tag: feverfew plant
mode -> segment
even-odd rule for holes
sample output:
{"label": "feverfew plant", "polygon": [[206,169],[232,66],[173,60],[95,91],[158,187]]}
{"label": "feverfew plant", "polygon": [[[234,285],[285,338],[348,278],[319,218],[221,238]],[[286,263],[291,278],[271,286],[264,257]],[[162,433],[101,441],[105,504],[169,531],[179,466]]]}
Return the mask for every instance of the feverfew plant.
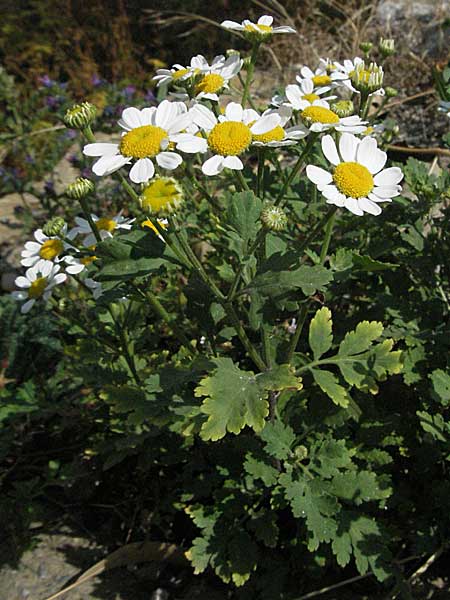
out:
{"label": "feverfew plant", "polygon": [[[317,569],[331,559],[341,568],[353,562],[361,575],[371,572],[382,582],[396,571],[391,557],[397,545],[376,516],[388,505],[393,483],[385,468],[390,454],[356,433],[365,428],[388,379],[402,373],[403,356],[381,322],[364,313],[368,298],[355,294],[352,311],[343,311],[350,299],[335,292],[351,274],[390,271],[396,266],[364,253],[365,230],[376,231],[378,220],[394,209],[402,190],[403,169],[391,165],[381,145],[372,99],[385,96],[383,66],[354,57],[304,66],[293,81],[264,106],[253,95],[252,82],[261,44],[269,44],[273,35],[295,33],[290,26],[273,26],[272,16],[262,16],[256,23],[224,21],[223,29],[243,34],[252,48],[247,61],[234,53],[209,60],[198,54],[188,64],[159,70],[154,81],[168,92],[157,107],[125,107],[112,142],[98,141],[93,131],[95,111],[85,103],[69,111],[66,121],[81,131],[96,183],[111,175],[129,198],[116,214],[111,206],[99,213],[93,179],[79,178],[67,191],[68,200],[81,209],[71,226],[38,230],[22,254],[27,276],[16,279],[23,312],[46,302],[71,327],[69,304],[82,306],[89,343],[79,350],[78,371],[88,384],[95,366],[95,393],[111,410],[111,430],[135,441],[153,439],[152,460],[177,466],[169,504],[193,521],[183,543],[196,574],[211,568],[224,582],[247,587],[253,597],[280,597],[311,557]],[[394,51],[394,44],[384,42],[384,56]]]}

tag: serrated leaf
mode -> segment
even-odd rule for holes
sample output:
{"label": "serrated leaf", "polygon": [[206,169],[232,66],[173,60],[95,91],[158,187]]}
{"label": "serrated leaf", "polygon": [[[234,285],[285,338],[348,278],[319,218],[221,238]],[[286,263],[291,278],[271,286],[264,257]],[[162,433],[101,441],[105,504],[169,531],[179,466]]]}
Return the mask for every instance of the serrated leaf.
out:
{"label": "serrated leaf", "polygon": [[383,329],[382,323],[374,321],[373,322],[365,321],[361,321],[357,326],[355,330],[347,333],[340,345],[338,353],[339,356],[346,356],[358,354],[364,352],[369,349],[371,343],[381,336]]}
{"label": "serrated leaf", "polygon": [[349,404],[350,399],[346,389],[341,385],[340,385],[336,376],[332,372],[320,369],[311,369],[315,381],[326,395],[327,393],[334,403],[344,408],[346,408]]}
{"label": "serrated leaf", "polygon": [[302,266],[297,269],[290,271],[267,271],[258,275],[243,292],[248,293],[255,291],[264,296],[276,298],[290,292],[300,289],[307,296],[313,295],[316,291],[322,291],[328,283],[332,280],[333,276],[331,271],[321,266]]}
{"label": "serrated leaf", "polygon": [[260,227],[259,219],[262,207],[262,201],[252,192],[240,192],[232,195],[227,210],[227,222],[232,229],[238,234],[242,241],[245,249],[251,240],[255,239]]}
{"label": "serrated leaf", "polygon": [[353,263],[355,268],[360,270],[372,272],[374,271],[391,270],[396,268],[400,265],[393,263],[387,263],[376,260],[367,255],[361,255],[357,253],[353,253]]}
{"label": "serrated leaf", "polygon": [[317,311],[315,316],[311,321],[309,332],[309,344],[313,352],[314,360],[317,360],[330,349],[333,341],[332,330],[331,312],[326,306]]}
{"label": "serrated leaf", "polygon": [[279,529],[276,520],[276,514],[272,511],[270,512],[262,511],[250,519],[248,526],[254,533],[257,539],[270,548],[275,548],[277,544],[279,533]]}
{"label": "serrated leaf", "polygon": [[425,431],[431,434],[433,438],[439,441],[446,442],[448,437],[444,435],[446,427],[446,424],[441,414],[432,415],[424,411],[417,411],[416,413],[420,420],[420,424]]}
{"label": "serrated leaf", "polygon": [[295,442],[296,437],[292,428],[281,421],[277,420],[271,423],[267,423],[260,434],[261,439],[266,443],[265,451],[270,455],[280,460],[285,460],[290,456],[292,447]]}
{"label": "serrated leaf", "polygon": [[213,360],[217,368],[212,375],[205,377],[196,388],[195,393],[197,397],[207,396],[201,407],[201,411],[208,416],[208,420],[202,425],[201,434],[202,439],[216,441],[225,436],[226,432],[238,434],[246,424],[258,433],[264,426],[269,410],[267,399],[267,391],[261,389],[253,372],[240,370],[230,358],[218,358]]}
{"label": "serrated leaf", "polygon": [[248,453],[246,456],[246,459],[244,463],[244,467],[245,471],[255,479],[261,479],[266,486],[269,487],[273,486],[276,482],[278,478],[279,473],[275,468],[261,460],[256,459],[255,457]]}
{"label": "serrated leaf", "polygon": [[303,386],[301,378],[296,376],[288,364],[280,365],[270,370],[257,375],[257,379],[260,386],[264,389],[272,391],[281,391],[287,389],[292,389],[301,390]]}
{"label": "serrated leaf", "polygon": [[390,488],[380,489],[377,477],[374,472],[366,471],[345,471],[337,474],[333,477],[331,491],[338,497],[359,505],[363,502],[388,498],[391,494]]}
{"label": "serrated leaf", "polygon": [[384,581],[390,574],[388,565],[391,557],[385,546],[383,536],[378,525],[374,520],[362,515],[348,511],[343,511],[339,517],[339,526],[332,543],[332,549],[340,566],[345,567],[349,562],[352,554],[354,555],[357,568],[360,574],[364,575],[370,568],[379,581]]}
{"label": "serrated leaf", "polygon": [[430,378],[432,382],[434,391],[443,406],[447,406],[450,402],[450,375],[442,370],[440,369],[436,369],[431,373]]}
{"label": "serrated leaf", "polygon": [[187,558],[191,563],[194,569],[194,574],[199,574],[205,571],[209,564],[211,557],[211,553],[208,549],[208,540],[202,537],[198,537],[193,540],[191,548],[185,553]]}

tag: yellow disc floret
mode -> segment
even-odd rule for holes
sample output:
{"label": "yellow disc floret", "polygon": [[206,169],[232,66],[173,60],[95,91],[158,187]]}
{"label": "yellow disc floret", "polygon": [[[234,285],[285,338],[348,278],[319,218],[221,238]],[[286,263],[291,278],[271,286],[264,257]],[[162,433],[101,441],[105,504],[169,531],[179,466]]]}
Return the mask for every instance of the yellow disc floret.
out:
{"label": "yellow disc floret", "polygon": [[258,141],[263,143],[267,143],[275,141],[282,141],[285,136],[285,132],[283,128],[279,125],[273,129],[263,134],[253,134],[253,140]]}
{"label": "yellow disc floret", "polygon": [[327,85],[331,83],[331,77],[328,75],[317,75],[312,78],[313,85],[317,87]]}
{"label": "yellow disc floret", "polygon": [[315,101],[320,99],[320,98],[317,94],[311,93],[310,94],[306,94],[302,96],[302,99],[312,103]]}
{"label": "yellow disc floret", "polygon": [[330,124],[339,123],[339,118],[334,112],[327,108],[319,106],[310,106],[301,112],[301,116],[306,119],[314,123]]}
{"label": "yellow disc floret", "polygon": [[[155,224],[149,219],[147,219],[141,223],[141,227],[146,228],[148,228],[154,231],[156,235],[159,235],[159,232]],[[161,220],[158,219],[157,222],[159,226],[163,229],[167,229],[167,224]]]}
{"label": "yellow disc floret", "polygon": [[151,125],[146,125],[135,128],[123,136],[120,143],[120,151],[123,156],[132,157],[138,159],[155,156],[160,152],[162,143],[168,136],[167,132],[163,129],[159,127]]}
{"label": "yellow disc floret", "polygon": [[40,277],[33,281],[28,289],[28,294],[29,298],[36,299],[40,297],[44,294],[47,284],[47,277]]}
{"label": "yellow disc floret", "polygon": [[242,154],[248,147],[252,140],[252,134],[249,127],[241,122],[235,121],[225,121],[214,126],[208,137],[208,144],[211,150],[215,153],[222,156],[236,156]]}
{"label": "yellow disc floret", "polygon": [[257,24],[259,25],[250,24],[246,24],[245,26],[245,30],[249,32],[255,33],[261,33],[268,34],[272,33],[273,29],[272,26]]}
{"label": "yellow disc floret", "polygon": [[189,69],[185,68],[184,69],[180,69],[176,71],[173,72],[172,75],[173,80],[177,80],[189,73]]}
{"label": "yellow disc floret", "polygon": [[39,252],[39,256],[43,259],[52,261],[55,258],[62,252],[64,247],[62,242],[58,239],[48,239],[43,243]]}
{"label": "yellow disc floret", "polygon": [[216,73],[210,73],[205,75],[197,85],[196,84],[195,90],[197,94],[202,93],[215,93],[219,91],[223,86],[225,82],[224,78],[220,74]]}
{"label": "yellow disc floret", "polygon": [[171,212],[180,204],[183,198],[183,192],[176,180],[170,177],[158,177],[145,186],[140,197],[140,201],[143,209],[156,213],[163,211]]}
{"label": "yellow disc floret", "polygon": [[111,233],[116,227],[117,226],[117,222],[112,219],[105,218],[101,218],[97,220],[95,224],[98,230],[103,230]]}
{"label": "yellow disc floret", "polygon": [[336,166],[333,176],[333,180],[340,192],[351,198],[359,198],[367,196],[367,194],[371,192],[374,186],[374,181],[372,175],[366,167],[356,162],[344,162]]}

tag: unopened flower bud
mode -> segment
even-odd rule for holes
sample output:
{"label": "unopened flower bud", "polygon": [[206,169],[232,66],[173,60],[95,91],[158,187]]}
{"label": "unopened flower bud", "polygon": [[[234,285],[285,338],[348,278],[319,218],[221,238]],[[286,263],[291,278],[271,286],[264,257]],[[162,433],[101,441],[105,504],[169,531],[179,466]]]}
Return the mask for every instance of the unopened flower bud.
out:
{"label": "unopened flower bud", "polygon": [[355,111],[353,102],[350,100],[339,100],[341,101],[334,102],[331,106],[332,111],[338,115],[341,118],[347,117],[353,115]]}
{"label": "unopened flower bud", "polygon": [[373,46],[373,43],[371,42],[365,41],[360,43],[359,48],[367,55],[371,50]]}
{"label": "unopened flower bud", "polygon": [[275,231],[280,231],[286,228],[287,222],[287,218],[285,213],[282,208],[272,205],[268,205],[262,210],[261,215],[261,220],[265,228]]}
{"label": "unopened flower bud", "polygon": [[384,88],[385,90],[386,95],[388,98],[392,98],[398,95],[398,90],[392,87],[388,86]]}
{"label": "unopened flower bud", "polygon": [[63,230],[66,224],[64,219],[61,217],[55,217],[48,220],[45,224],[42,229],[43,232],[46,236],[51,237],[58,236]]}
{"label": "unopened flower bud", "polygon": [[82,130],[89,126],[94,120],[96,116],[97,110],[95,106],[88,102],[83,102],[83,103],[75,105],[67,110],[64,117],[64,124],[68,127]]}
{"label": "unopened flower bud", "polygon": [[383,57],[387,57],[393,55],[395,52],[395,43],[394,39],[388,39],[380,38],[379,45],[379,49]]}
{"label": "unopened flower bud", "polygon": [[93,182],[87,178],[79,177],[72,183],[67,187],[66,191],[66,195],[70,198],[78,200],[87,196],[94,191],[95,187]]}
{"label": "unopened flower bud", "polygon": [[240,52],[238,50],[234,49],[227,49],[226,52],[226,56],[228,57],[238,55],[236,56],[240,56]]}
{"label": "unopened flower bud", "polygon": [[381,88],[383,83],[384,73],[382,67],[373,62],[366,66],[364,61],[356,66],[351,78],[352,83],[354,88],[362,93],[369,94],[373,93]]}
{"label": "unopened flower bud", "polygon": [[249,66],[251,62],[251,56],[247,56],[243,58],[243,64],[242,69],[244,70],[248,69]]}
{"label": "unopened flower bud", "polygon": [[307,458],[308,454],[308,450],[305,446],[301,445],[297,446],[294,450],[294,454],[297,460],[301,461]]}

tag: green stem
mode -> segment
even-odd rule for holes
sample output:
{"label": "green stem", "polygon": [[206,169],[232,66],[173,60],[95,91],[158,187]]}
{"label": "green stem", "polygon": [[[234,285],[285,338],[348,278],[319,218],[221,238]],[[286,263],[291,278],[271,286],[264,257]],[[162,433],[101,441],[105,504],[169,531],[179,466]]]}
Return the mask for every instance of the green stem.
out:
{"label": "green stem", "polygon": [[360,111],[359,109],[361,119],[365,119],[367,115],[369,108],[370,104],[369,99],[370,98],[369,94],[361,92],[360,107]]}
{"label": "green stem", "polygon": [[305,159],[308,155],[314,145],[315,141],[318,135],[310,132],[305,146],[297,161],[289,175],[286,179],[280,192],[275,202],[275,205],[283,206],[284,202],[283,201],[286,193],[289,187],[296,177],[301,171],[305,165]]}
{"label": "green stem", "polygon": [[93,133],[90,125],[80,131],[82,131],[82,133],[87,140],[87,141],[91,143],[95,143],[96,141],[95,137]]}
{"label": "green stem", "polygon": [[130,184],[128,182],[123,175],[120,175],[120,181],[122,186],[127,192],[134,201],[138,202],[140,201],[140,197]]}
{"label": "green stem", "polygon": [[264,200],[264,179],[265,157],[265,148],[258,148],[257,155],[258,153],[258,161],[257,182],[256,195]]}
{"label": "green stem", "polygon": [[119,336],[121,342],[121,346],[125,360],[126,361],[136,383],[139,387],[141,384],[141,380],[137,372],[136,366],[134,361],[134,357],[130,354],[129,349],[129,341],[128,341],[124,326],[123,326],[117,322],[112,311],[110,307],[108,307],[108,311],[110,314],[113,320],[116,331]]}
{"label": "green stem", "polygon": [[336,209],[330,215],[328,221],[326,225],[325,234],[325,238],[322,247],[320,257],[320,263],[323,265],[326,259],[328,251],[334,224],[336,215]]}
{"label": "green stem", "polygon": [[247,68],[247,73],[241,102],[243,109],[248,101],[251,82],[253,78],[254,69],[259,49],[260,45],[260,42],[255,42],[253,46],[251,55],[250,62]]}
{"label": "green stem", "polygon": [[265,229],[261,229],[258,233],[256,239],[247,252],[245,257],[240,262],[233,282],[229,292],[227,296],[227,301],[231,302],[236,294],[237,290],[245,265],[247,261],[257,249],[262,242],[265,238],[267,232]]}
{"label": "green stem", "polygon": [[84,215],[96,239],[97,243],[100,243],[102,240],[97,227],[91,216],[91,214],[85,198],[80,198],[79,201]]}
{"label": "green stem", "polygon": [[251,191],[243,175],[241,170],[234,170],[235,176],[240,186],[242,192],[243,191]]}
{"label": "green stem", "polygon": [[300,338],[307,315],[309,302],[305,302],[300,308],[296,317],[296,329],[292,337],[289,347],[287,357],[287,363],[290,364],[292,360]]}
{"label": "green stem", "polygon": [[231,303],[225,303],[224,306],[230,320],[238,335],[240,340],[244,347],[256,366],[262,371],[267,371],[267,366],[262,358],[256,349],[251,342],[246,333],[240,322],[239,318],[234,308]]}
{"label": "green stem", "polygon": [[309,245],[316,237],[318,233],[336,212],[338,207],[333,205],[329,209],[322,219],[319,221],[302,243],[297,249],[299,253],[306,249]]}

